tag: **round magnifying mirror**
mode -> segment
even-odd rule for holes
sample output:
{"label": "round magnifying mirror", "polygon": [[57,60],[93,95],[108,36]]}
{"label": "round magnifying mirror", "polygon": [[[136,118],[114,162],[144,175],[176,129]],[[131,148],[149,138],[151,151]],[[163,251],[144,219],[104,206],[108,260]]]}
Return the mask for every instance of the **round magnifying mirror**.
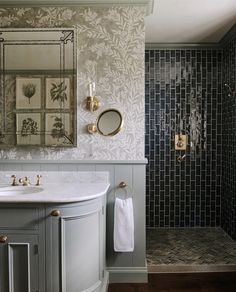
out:
{"label": "round magnifying mirror", "polygon": [[97,120],[97,130],[101,135],[106,136],[113,136],[117,134],[121,129],[123,125],[123,119],[121,114],[118,110],[114,109],[107,109],[100,114]]}

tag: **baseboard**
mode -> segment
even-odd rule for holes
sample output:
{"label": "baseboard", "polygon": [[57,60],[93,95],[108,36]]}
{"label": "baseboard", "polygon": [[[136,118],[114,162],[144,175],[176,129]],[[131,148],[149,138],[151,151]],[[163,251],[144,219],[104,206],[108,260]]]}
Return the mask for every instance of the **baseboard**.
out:
{"label": "baseboard", "polygon": [[236,272],[236,265],[158,265],[154,266],[149,266],[148,269],[148,273],[188,273],[213,272]]}
{"label": "baseboard", "polygon": [[107,271],[105,271],[104,275],[103,284],[101,288],[100,292],[108,292],[109,280],[109,272]]}
{"label": "baseboard", "polygon": [[146,266],[144,267],[107,267],[107,269],[109,273],[109,283],[147,283],[148,281],[147,272],[147,268]]}

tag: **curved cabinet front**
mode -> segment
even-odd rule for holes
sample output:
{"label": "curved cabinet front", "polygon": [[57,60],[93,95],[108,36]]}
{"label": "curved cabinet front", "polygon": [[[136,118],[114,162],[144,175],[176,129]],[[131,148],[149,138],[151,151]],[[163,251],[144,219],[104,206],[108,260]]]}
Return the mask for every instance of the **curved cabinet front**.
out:
{"label": "curved cabinet front", "polygon": [[90,200],[78,203],[58,204],[6,204],[2,203],[0,209],[0,281],[0,292],[97,292],[102,290],[104,276],[105,258],[105,196]]}
{"label": "curved cabinet front", "polygon": [[[46,211],[48,215],[46,225],[46,232],[51,238],[46,243],[46,257],[47,261],[46,270],[47,275],[49,275],[47,285],[47,291],[54,292],[62,291],[60,292],[96,291],[100,291],[103,282],[105,253],[104,246],[104,224],[105,222],[104,209],[101,198],[77,204],[59,205],[48,206]],[[59,215],[53,216],[54,211],[58,211]]]}

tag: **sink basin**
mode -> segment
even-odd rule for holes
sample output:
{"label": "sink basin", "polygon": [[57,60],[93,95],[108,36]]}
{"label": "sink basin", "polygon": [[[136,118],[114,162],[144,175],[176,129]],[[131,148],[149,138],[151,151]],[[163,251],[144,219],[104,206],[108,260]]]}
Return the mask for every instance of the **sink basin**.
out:
{"label": "sink basin", "polygon": [[0,196],[13,196],[22,195],[33,194],[38,193],[43,191],[43,189],[42,187],[32,186],[0,186]]}

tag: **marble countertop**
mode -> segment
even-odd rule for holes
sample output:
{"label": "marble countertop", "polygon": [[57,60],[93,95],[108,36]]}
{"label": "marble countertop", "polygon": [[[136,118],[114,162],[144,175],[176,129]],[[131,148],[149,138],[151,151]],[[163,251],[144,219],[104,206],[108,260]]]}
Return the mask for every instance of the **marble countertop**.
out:
{"label": "marble countertop", "polygon": [[62,203],[79,202],[94,199],[99,197],[105,195],[108,190],[109,186],[109,182],[93,182],[85,183],[78,182],[80,183],[52,183],[44,184],[40,186],[15,186],[13,187],[8,184],[0,184],[0,203]]}

